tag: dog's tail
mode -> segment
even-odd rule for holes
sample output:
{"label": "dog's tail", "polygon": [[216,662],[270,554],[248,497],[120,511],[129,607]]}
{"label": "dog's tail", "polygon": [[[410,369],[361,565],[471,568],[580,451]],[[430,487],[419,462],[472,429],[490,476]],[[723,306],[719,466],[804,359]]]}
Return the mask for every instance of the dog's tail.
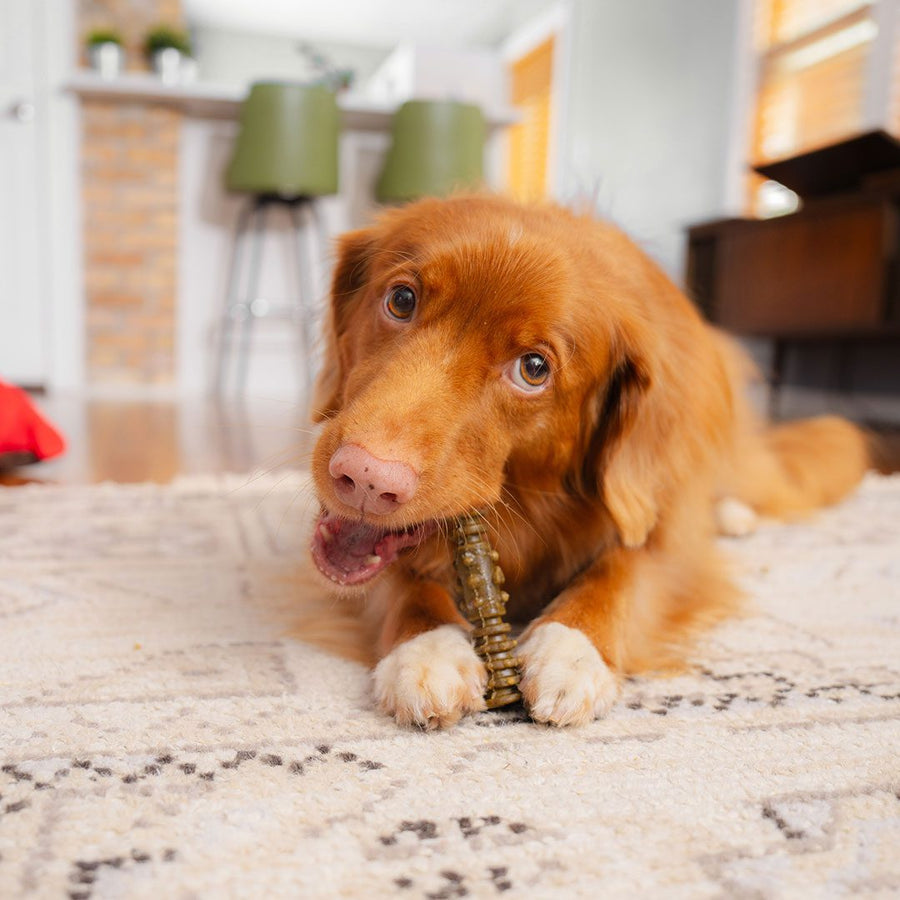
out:
{"label": "dog's tail", "polygon": [[824,416],[766,427],[751,436],[745,435],[746,445],[737,449],[738,467],[734,495],[762,515],[788,519],[801,516],[818,508],[838,502],[856,487],[871,464],[870,440],[866,433],[847,420],[834,416]]}
{"label": "dog's tail", "polygon": [[[873,463],[876,449],[872,436],[845,419],[835,416],[824,416],[779,424],[766,423],[754,410],[745,393],[746,384],[761,381],[758,369],[748,355],[730,336],[717,332],[725,371],[732,388],[734,423],[733,442],[719,486],[719,498],[738,500],[757,514],[784,519],[798,518],[819,508],[838,502],[853,490]],[[724,527],[726,534],[735,529]]]}

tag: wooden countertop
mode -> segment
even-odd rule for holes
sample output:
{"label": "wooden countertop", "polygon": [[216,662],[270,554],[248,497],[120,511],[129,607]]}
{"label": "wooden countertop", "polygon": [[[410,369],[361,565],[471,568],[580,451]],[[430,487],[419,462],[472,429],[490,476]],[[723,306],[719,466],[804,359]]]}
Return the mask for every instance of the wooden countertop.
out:
{"label": "wooden countertop", "polygon": [[[99,99],[162,104],[182,109],[187,114],[202,118],[236,118],[241,104],[247,93],[246,88],[201,81],[189,84],[166,84],[157,77],[147,73],[125,73],[114,79],[107,79],[90,70],[78,70],[69,79],[65,88],[84,99]],[[367,131],[387,130],[396,107],[377,103],[359,94],[347,93],[338,97],[338,103],[343,115],[344,128]],[[506,127],[518,121],[521,114],[511,106],[486,111],[486,120],[490,130]]]}

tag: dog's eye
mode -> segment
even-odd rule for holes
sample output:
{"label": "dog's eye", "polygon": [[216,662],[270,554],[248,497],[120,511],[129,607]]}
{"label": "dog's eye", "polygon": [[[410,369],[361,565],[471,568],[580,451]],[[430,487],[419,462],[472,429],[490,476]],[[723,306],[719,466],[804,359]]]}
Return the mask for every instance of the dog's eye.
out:
{"label": "dog's eye", "polygon": [[546,384],[550,375],[550,367],[548,361],[542,354],[532,352],[523,355],[513,362],[509,375],[514,384],[522,390],[530,392],[541,390]]}
{"label": "dog's eye", "polygon": [[400,321],[407,321],[411,318],[416,306],[416,295],[412,288],[407,285],[394,285],[388,292],[384,301],[385,310],[391,318]]}

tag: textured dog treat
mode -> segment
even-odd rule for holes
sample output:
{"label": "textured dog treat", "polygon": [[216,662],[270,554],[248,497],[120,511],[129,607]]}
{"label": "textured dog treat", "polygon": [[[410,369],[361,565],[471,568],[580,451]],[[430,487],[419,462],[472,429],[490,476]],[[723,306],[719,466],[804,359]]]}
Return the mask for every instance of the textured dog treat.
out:
{"label": "textured dog treat", "polygon": [[513,704],[522,698],[517,688],[520,678],[519,661],[515,654],[517,642],[510,634],[511,626],[503,620],[509,595],[501,587],[504,581],[504,575],[498,563],[499,554],[492,549],[488,540],[484,520],[478,513],[457,518],[455,566],[460,590],[459,603],[460,609],[474,628],[472,635],[475,651],[483,661],[489,674],[485,697],[486,706],[491,709]]}

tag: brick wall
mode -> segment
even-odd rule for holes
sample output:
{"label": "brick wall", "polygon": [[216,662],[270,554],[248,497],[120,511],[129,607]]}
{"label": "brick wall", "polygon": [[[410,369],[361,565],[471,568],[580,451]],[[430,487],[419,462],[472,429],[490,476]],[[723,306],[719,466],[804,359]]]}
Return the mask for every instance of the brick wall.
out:
{"label": "brick wall", "polygon": [[83,38],[92,30],[99,28],[115,28],[124,38],[128,70],[146,70],[148,66],[143,54],[143,43],[146,33],[155,26],[162,24],[181,27],[184,23],[180,0],[78,0],[78,29],[83,65],[87,64]]}
{"label": "brick wall", "polygon": [[[86,100],[82,106],[82,185],[87,313],[87,372],[90,385],[164,385],[174,381],[175,306],[177,291],[178,203],[178,151],[181,115],[176,110],[153,104],[112,101]],[[130,68],[146,67],[140,48],[147,30],[160,22],[181,24],[179,0],[81,0],[79,11],[80,37],[95,27],[114,27],[125,36]]]}

